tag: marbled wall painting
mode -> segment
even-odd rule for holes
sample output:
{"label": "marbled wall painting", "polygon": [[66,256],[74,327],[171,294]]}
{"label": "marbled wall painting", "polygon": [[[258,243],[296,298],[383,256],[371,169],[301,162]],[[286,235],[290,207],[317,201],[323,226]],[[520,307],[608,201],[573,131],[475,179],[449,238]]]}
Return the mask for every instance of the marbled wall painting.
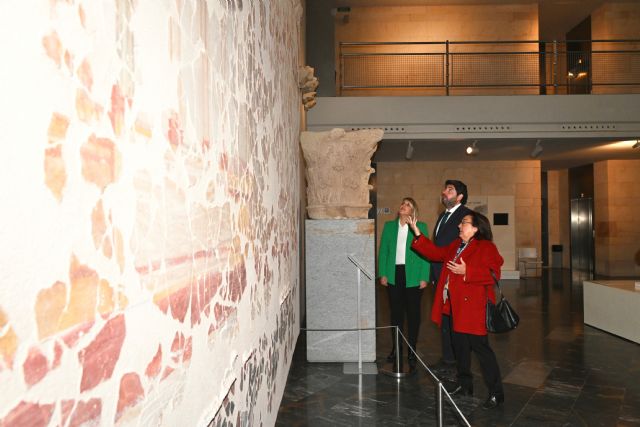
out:
{"label": "marbled wall painting", "polygon": [[273,425],[299,330],[298,281],[300,96],[296,82],[302,9],[299,1],[187,0],[29,0],[0,3],[0,86],[1,192],[4,206],[0,211],[0,385],[0,426],[153,425]]}

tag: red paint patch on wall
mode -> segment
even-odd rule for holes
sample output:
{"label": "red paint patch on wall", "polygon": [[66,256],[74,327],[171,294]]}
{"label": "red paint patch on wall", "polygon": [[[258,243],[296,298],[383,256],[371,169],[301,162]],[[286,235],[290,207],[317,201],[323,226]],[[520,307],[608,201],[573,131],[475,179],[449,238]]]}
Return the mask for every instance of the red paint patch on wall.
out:
{"label": "red paint patch on wall", "polygon": [[48,425],[54,410],[54,404],[45,404],[41,405],[36,403],[21,401],[18,405],[11,410],[0,422],[0,426],[5,427],[43,427]]}
{"label": "red paint patch on wall", "polygon": [[117,407],[117,411],[115,419],[116,421],[122,417],[124,410],[135,405],[143,399],[145,394],[139,377],[137,373],[126,373],[121,379],[120,384],[119,397]]}
{"label": "red paint patch on wall", "polygon": [[63,351],[63,349],[59,342],[56,342],[54,348],[54,360],[53,360],[51,369],[53,369],[57,368],[60,364]]}
{"label": "red paint patch on wall", "polygon": [[174,339],[172,343],[171,350],[173,354],[172,359],[176,364],[180,361],[185,344],[185,337],[181,332],[176,332]]}
{"label": "red paint patch on wall", "polygon": [[112,376],[116,364],[119,359],[122,346],[126,333],[125,322],[124,315],[118,315],[108,321],[92,342],[84,349],[79,354],[79,360],[83,367],[83,371],[80,389],[81,392],[91,389]]}
{"label": "red paint patch on wall", "polygon": [[238,302],[246,286],[246,270],[244,261],[234,267],[231,271],[227,273],[228,289],[229,295],[228,293],[229,299],[234,302]]}
{"label": "red paint patch on wall", "polygon": [[176,112],[172,112],[168,119],[168,127],[167,136],[169,141],[171,145],[174,150],[180,145],[182,144],[182,130],[180,124],[179,117]]}
{"label": "red paint patch on wall", "polygon": [[161,380],[161,381],[166,379],[174,370],[174,368],[170,367],[166,367],[162,375]]}
{"label": "red paint patch on wall", "polygon": [[172,317],[182,323],[186,316],[187,311],[189,307],[189,303],[190,287],[185,287],[168,296]]}
{"label": "red paint patch on wall", "polygon": [[91,399],[87,402],[81,401],[78,402],[69,422],[69,427],[77,427],[85,425],[91,421],[91,425],[100,425],[102,402],[100,399]]}
{"label": "red paint patch on wall", "polygon": [[216,322],[214,328],[219,329],[226,320],[230,315],[230,314],[236,310],[236,307],[227,306],[223,306],[216,303],[214,310],[214,314]]}
{"label": "red paint patch on wall", "polygon": [[42,380],[49,370],[47,359],[38,348],[32,347],[29,351],[28,355],[23,365],[23,371],[25,383],[30,387]]}
{"label": "red paint patch on wall", "polygon": [[186,342],[184,347],[183,356],[183,363],[188,363],[191,359],[193,350],[192,343],[193,340],[192,337],[189,337]]}
{"label": "red paint patch on wall", "polygon": [[44,48],[47,55],[59,66],[61,65],[62,55],[62,44],[57,33],[53,31],[43,37],[42,42]]}
{"label": "red paint patch on wall", "polygon": [[108,185],[116,181],[119,173],[120,165],[120,155],[112,141],[106,138],[98,138],[94,135],[91,135],[88,141],[81,147],[80,151],[82,162],[82,172],[83,176],[86,180],[95,184],[103,191]]}
{"label": "red paint patch on wall", "polygon": [[148,365],[145,371],[145,375],[150,378],[156,377],[160,373],[162,360],[162,351],[161,346],[159,344],[158,349],[156,354],[152,360]]}
{"label": "red paint patch on wall", "polygon": [[191,291],[191,324],[193,326],[199,323],[201,318],[202,313],[208,314],[211,301],[215,295],[222,281],[222,276],[220,272],[213,272],[207,274],[199,279],[196,284],[196,289]]}
{"label": "red paint patch on wall", "polygon": [[63,189],[66,183],[66,177],[67,179],[65,164],[62,155],[62,146],[57,146],[45,150],[45,156],[44,167],[45,183],[46,185],[58,201],[62,201]]}
{"label": "red paint patch on wall", "polygon": [[66,426],[68,420],[72,410],[73,410],[75,404],[75,400],[62,400],[61,403],[61,424],[62,426]]}
{"label": "red paint patch on wall", "polygon": [[113,85],[111,95],[111,108],[108,114],[111,122],[114,133],[118,136],[121,135],[122,130],[124,122],[124,118],[125,100],[119,85]]}

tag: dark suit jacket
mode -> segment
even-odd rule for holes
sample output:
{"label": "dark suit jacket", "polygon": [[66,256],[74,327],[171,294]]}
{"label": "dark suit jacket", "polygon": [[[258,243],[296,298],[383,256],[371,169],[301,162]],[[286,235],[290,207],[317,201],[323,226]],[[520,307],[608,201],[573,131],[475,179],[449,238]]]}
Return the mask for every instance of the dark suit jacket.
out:
{"label": "dark suit jacket", "polygon": [[[463,217],[467,215],[470,210],[465,205],[460,205],[447,221],[446,223],[441,226],[436,236],[436,229],[446,211],[443,211],[438,218],[432,234],[435,245],[441,247],[447,246],[459,237],[459,229],[458,227]],[[440,262],[433,262],[432,260],[430,279],[432,282],[437,283],[441,273],[443,264]]]}

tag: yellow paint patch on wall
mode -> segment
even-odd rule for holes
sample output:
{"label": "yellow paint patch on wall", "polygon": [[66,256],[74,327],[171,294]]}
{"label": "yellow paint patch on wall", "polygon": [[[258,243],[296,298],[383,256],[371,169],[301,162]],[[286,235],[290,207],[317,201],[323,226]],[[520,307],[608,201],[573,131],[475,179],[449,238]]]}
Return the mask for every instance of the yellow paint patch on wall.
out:
{"label": "yellow paint patch on wall", "polygon": [[113,142],[107,138],[98,138],[94,135],[91,135],[88,141],[81,147],[80,152],[82,160],[82,175],[88,181],[95,184],[103,191],[108,185],[116,181],[120,168],[120,155]]}
{"label": "yellow paint patch on wall", "polygon": [[55,112],[52,115],[49,126],[48,131],[49,142],[53,142],[58,141],[65,138],[68,129],[69,123],[69,119],[65,116],[59,113]]}
{"label": "yellow paint patch on wall", "polygon": [[80,324],[93,321],[98,313],[102,315],[112,313],[117,306],[121,308],[120,303],[127,303],[126,298],[122,299],[114,291],[107,280],[99,278],[98,274],[92,269],[85,265],[80,264],[76,257],[72,256],[69,273],[71,286],[59,281],[49,288],[41,290],[38,294],[35,305],[36,319],[38,327],[39,338],[42,339]]}
{"label": "yellow paint patch on wall", "polygon": [[97,118],[102,114],[102,107],[96,103],[92,101],[89,95],[86,91],[82,89],[78,89],[76,92],[76,111],[79,119],[84,122],[88,123]]}
{"label": "yellow paint patch on wall", "polygon": [[0,311],[0,356],[3,360],[5,365],[11,368],[13,364],[13,360],[18,344],[18,339],[15,333],[9,324],[8,317],[1,308]]}
{"label": "yellow paint patch on wall", "polygon": [[115,248],[115,253],[117,262],[121,272],[125,271],[124,270],[124,265],[125,261],[124,254],[124,241],[121,231],[114,227],[113,232],[113,244]]}
{"label": "yellow paint patch on wall", "polygon": [[95,247],[99,248],[105,233],[106,233],[106,223],[102,201],[100,199],[92,211],[92,234]]}
{"label": "yellow paint patch on wall", "polygon": [[136,132],[137,133],[147,138],[151,138],[152,134],[151,126],[149,124],[148,117],[141,113],[137,116],[134,127]]}
{"label": "yellow paint patch on wall", "polygon": [[38,333],[40,340],[52,335],[59,330],[60,319],[66,303],[66,285],[62,282],[58,281],[49,288],[41,290],[38,294],[35,306],[36,320],[38,327]]}
{"label": "yellow paint patch on wall", "polygon": [[62,148],[59,144],[58,146],[45,150],[45,156],[44,167],[45,183],[47,187],[51,191],[58,201],[62,201],[62,192],[66,182],[67,177],[65,165],[62,155]]}

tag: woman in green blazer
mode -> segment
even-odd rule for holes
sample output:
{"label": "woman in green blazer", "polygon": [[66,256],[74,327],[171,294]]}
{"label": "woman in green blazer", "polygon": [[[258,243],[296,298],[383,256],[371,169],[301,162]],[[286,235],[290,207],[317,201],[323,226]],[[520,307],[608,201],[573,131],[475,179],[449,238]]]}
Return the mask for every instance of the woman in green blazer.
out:
{"label": "woman in green blazer", "polygon": [[[404,322],[404,313],[407,313],[408,332],[407,339],[412,348],[416,349],[418,335],[421,318],[420,313],[420,299],[429,279],[430,263],[411,249],[411,243],[415,236],[409,225],[410,218],[418,216],[418,208],[416,202],[411,198],[405,197],[400,205],[397,219],[385,223],[381,237],[378,258],[378,276],[382,285],[387,287],[391,312],[391,323],[402,331]],[[392,337],[393,349],[387,360],[392,362],[395,358],[395,347],[394,330],[392,329]],[[418,221],[417,225],[421,233],[426,235],[428,231],[427,224]],[[408,359],[411,364],[415,363],[416,359],[415,353],[409,351]],[[400,345],[400,354],[403,346]]]}

